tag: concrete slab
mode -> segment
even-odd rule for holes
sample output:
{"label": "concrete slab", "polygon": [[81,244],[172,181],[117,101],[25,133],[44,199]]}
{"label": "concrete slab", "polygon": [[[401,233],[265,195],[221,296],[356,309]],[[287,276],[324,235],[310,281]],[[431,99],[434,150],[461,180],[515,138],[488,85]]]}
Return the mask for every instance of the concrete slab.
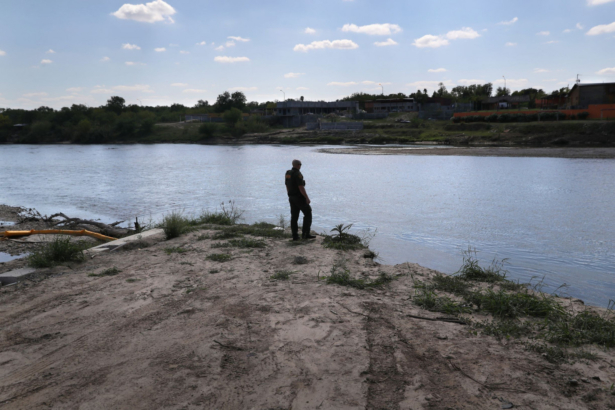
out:
{"label": "concrete slab", "polygon": [[133,235],[110,242],[88,249],[84,253],[92,255],[99,253],[113,250],[122,246],[128,243],[141,240],[159,235],[160,236],[164,236],[164,229],[152,229],[141,233]]}
{"label": "concrete slab", "polygon": [[21,268],[4,273],[0,275],[0,282],[2,285],[6,285],[17,282],[26,279],[37,270],[34,268]]}

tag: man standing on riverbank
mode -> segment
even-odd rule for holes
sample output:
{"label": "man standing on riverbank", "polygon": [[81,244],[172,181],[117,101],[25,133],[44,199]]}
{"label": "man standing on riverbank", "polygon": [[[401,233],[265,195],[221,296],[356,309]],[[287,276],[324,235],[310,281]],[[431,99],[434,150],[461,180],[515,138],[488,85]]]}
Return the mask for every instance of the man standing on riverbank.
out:
{"label": "man standing on riverbank", "polygon": [[310,200],[305,189],[305,181],[300,171],[302,165],[300,161],[296,159],[292,161],[292,169],[287,171],[285,177],[285,182],[291,210],[291,230],[294,241],[299,240],[298,231],[298,225],[299,213],[302,212],[303,216],[302,239],[314,239],[315,237],[310,234],[312,219],[312,210],[310,204]]}

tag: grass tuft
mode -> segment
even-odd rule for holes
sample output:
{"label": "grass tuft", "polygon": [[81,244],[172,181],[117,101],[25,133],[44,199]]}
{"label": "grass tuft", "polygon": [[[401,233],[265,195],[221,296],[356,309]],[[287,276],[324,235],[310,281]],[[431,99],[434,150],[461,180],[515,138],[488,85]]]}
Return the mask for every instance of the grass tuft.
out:
{"label": "grass tuft", "polygon": [[366,247],[359,236],[347,232],[352,226],[352,224],[345,225],[341,224],[333,228],[330,232],[336,232],[336,235],[325,235],[322,243],[325,248],[327,248],[345,251],[350,250],[362,249]]}
{"label": "grass tuft", "polygon": [[289,271],[276,271],[274,275],[273,275],[269,277],[273,280],[288,280],[292,274],[296,273],[297,272]]}
{"label": "grass tuft", "polygon": [[82,251],[88,247],[86,243],[72,243],[69,237],[59,236],[51,242],[48,243],[39,250],[28,256],[28,264],[35,268],[48,268],[64,262],[81,262],[85,260],[85,258]]}
{"label": "grass tuft", "polygon": [[174,211],[164,216],[160,226],[164,231],[166,239],[168,240],[179,237],[182,234],[187,232],[190,225],[188,218],[185,217],[182,212]]}
{"label": "grass tuft", "polygon": [[232,256],[229,254],[212,254],[208,256],[207,255],[207,259],[218,262],[224,262],[228,261],[232,259]]}
{"label": "grass tuft", "polygon": [[184,248],[178,247],[168,247],[170,248],[165,248],[164,250],[168,255],[175,253],[182,254],[188,252],[188,250]]}
{"label": "grass tuft", "polygon": [[463,313],[471,313],[472,309],[449,298],[444,296],[437,296],[432,290],[421,288],[415,290],[417,291],[412,301],[419,306],[430,311],[439,312],[456,316]]}
{"label": "grass tuft", "polygon": [[377,279],[373,281],[362,279],[357,279],[352,277],[349,270],[346,266],[344,261],[341,261],[334,264],[330,272],[330,276],[325,277],[327,284],[334,284],[351,287],[359,289],[368,289],[382,286],[392,281],[393,277],[385,273],[381,273]]}
{"label": "grass tuft", "polygon": [[462,266],[456,274],[461,278],[466,280],[490,283],[500,282],[504,281],[508,272],[504,269],[507,259],[498,260],[494,259],[489,267],[484,268],[479,265],[479,261],[476,256],[477,254],[476,250],[469,248],[468,250],[463,252],[463,262]]}
{"label": "grass tuft", "polygon": [[96,277],[114,276],[122,272],[117,267],[113,267],[105,270],[98,274],[91,273],[87,276]]}

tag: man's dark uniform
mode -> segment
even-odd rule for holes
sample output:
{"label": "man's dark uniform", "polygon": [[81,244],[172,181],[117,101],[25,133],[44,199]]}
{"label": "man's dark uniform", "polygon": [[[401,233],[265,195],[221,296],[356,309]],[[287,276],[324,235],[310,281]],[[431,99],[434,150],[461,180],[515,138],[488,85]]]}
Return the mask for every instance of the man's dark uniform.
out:
{"label": "man's dark uniform", "polygon": [[285,183],[288,189],[288,193],[291,210],[291,229],[293,237],[295,240],[299,239],[298,232],[298,225],[299,213],[302,212],[304,216],[303,218],[302,237],[305,238],[309,238],[312,220],[312,210],[305,197],[301,193],[298,186],[305,186],[305,181],[300,171],[294,167],[292,169],[287,171],[285,177]]}

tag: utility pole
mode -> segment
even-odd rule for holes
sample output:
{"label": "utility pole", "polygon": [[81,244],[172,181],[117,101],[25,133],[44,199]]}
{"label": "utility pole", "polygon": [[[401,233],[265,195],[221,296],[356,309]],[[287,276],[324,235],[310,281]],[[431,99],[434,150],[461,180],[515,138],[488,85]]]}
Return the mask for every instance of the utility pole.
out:
{"label": "utility pole", "polygon": [[382,84],[378,84],[381,86],[382,92],[382,96],[384,96],[383,87],[383,85]]}
{"label": "utility pole", "polygon": [[284,101],[286,101],[285,94],[286,93],[282,90],[279,91],[283,92],[284,97]]}
{"label": "utility pole", "polygon": [[579,78],[580,74],[577,74],[577,78],[575,84],[580,84],[581,80]]}
{"label": "utility pole", "polygon": [[505,84],[504,90],[506,93],[507,88],[506,83],[506,79],[504,75],[502,77],[504,78]]}

